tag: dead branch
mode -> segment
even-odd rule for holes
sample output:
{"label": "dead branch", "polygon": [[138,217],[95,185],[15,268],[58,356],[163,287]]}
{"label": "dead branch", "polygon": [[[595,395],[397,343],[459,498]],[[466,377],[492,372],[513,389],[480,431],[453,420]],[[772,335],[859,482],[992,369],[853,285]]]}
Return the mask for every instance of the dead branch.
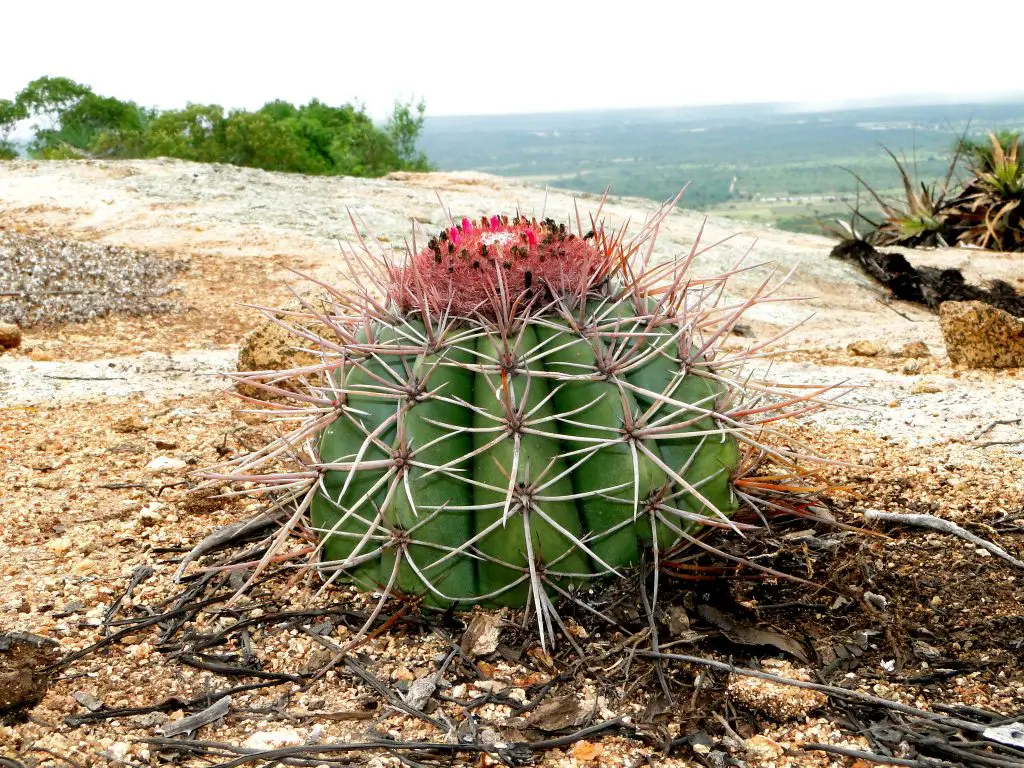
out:
{"label": "dead branch", "polygon": [[905,525],[926,528],[956,536],[995,555],[1019,568],[1024,569],[1024,562],[1016,558],[997,545],[973,534],[953,522],[927,514],[891,513],[874,510],[864,510],[865,519],[899,523]]}

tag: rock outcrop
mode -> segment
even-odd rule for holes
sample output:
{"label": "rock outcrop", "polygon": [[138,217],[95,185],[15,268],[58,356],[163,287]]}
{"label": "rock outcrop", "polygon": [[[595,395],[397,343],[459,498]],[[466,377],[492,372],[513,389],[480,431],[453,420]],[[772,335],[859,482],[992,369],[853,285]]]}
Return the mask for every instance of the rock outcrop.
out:
{"label": "rock outcrop", "polygon": [[4,721],[12,722],[24,716],[25,712],[40,702],[45,694],[49,678],[49,666],[58,660],[60,653],[58,644],[52,640],[29,633],[17,632],[9,634],[0,634],[0,727]]}
{"label": "rock outcrop", "polygon": [[[243,339],[238,356],[238,371],[265,371],[282,370],[320,363],[319,358],[296,347],[302,341],[277,324],[266,319]],[[247,385],[240,385],[239,390],[244,394],[261,399],[272,399],[272,393]],[[286,382],[280,386],[289,387]]]}
{"label": "rock outcrop", "polygon": [[975,368],[1007,368],[1024,367],[1024,320],[980,301],[955,302],[951,301],[940,304],[940,324],[950,359],[955,364]]}
{"label": "rock outcrop", "polygon": [[17,324],[0,322],[0,350],[16,348],[21,344],[22,338],[22,333],[20,328]]}

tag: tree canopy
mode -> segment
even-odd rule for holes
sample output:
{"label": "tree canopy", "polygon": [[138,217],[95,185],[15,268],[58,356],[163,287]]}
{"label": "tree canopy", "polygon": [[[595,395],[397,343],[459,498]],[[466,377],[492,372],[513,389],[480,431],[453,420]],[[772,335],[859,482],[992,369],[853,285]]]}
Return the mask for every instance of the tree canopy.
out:
{"label": "tree canopy", "polygon": [[240,109],[225,110],[221,105],[188,103],[184,108],[162,111],[94,93],[90,87],[62,77],[43,77],[31,82],[12,99],[0,99],[0,160],[16,156],[8,137],[14,126],[23,119],[36,120],[35,134],[28,153],[38,159],[171,157],[201,162],[219,162],[268,170],[323,175],[380,176],[395,170],[429,170],[428,158],[416,148],[425,113],[425,103],[396,103],[386,124],[378,127],[362,108],[348,104],[333,107],[317,100],[298,106],[275,99],[254,112]]}

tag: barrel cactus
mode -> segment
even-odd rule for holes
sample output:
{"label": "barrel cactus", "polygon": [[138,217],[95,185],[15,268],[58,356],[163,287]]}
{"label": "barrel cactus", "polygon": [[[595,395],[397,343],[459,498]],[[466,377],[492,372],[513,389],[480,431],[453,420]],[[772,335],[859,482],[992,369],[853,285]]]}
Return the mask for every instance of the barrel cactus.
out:
{"label": "barrel cactus", "polygon": [[[596,219],[574,226],[517,215],[455,220],[424,245],[411,245],[400,261],[364,252],[351,282],[364,288],[341,291],[322,284],[332,298],[272,316],[322,362],[291,370],[240,374],[246,384],[278,397],[271,408],[300,424],[280,440],[242,460],[229,477],[277,492],[292,510],[277,543],[296,527],[306,529],[317,567],[331,579],[384,595],[414,597],[421,607],[444,610],[484,606],[529,606],[546,617],[560,599],[578,599],[605,578],[620,576],[640,562],[669,562],[714,526],[742,530],[732,515],[773,490],[771,483],[743,483],[761,457],[786,455],[758,443],[771,414],[809,403],[808,397],[767,399],[760,407],[744,407],[745,384],[730,378],[715,350],[754,300],[726,307],[720,301],[726,276],[697,281],[688,270],[695,251],[681,261],[652,262],[653,238],[665,209],[635,237],[607,229]],[[298,471],[269,472],[258,468],[288,456],[301,462]],[[281,551],[272,546],[263,563]]]}

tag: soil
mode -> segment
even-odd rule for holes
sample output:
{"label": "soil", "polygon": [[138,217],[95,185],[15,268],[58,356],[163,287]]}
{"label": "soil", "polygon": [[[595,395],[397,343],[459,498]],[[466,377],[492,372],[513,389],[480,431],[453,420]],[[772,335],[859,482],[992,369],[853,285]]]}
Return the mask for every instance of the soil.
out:
{"label": "soil", "polygon": [[[212,531],[263,511],[261,499],[216,497],[199,489],[194,471],[260,446],[272,431],[213,374],[232,369],[238,339],[257,319],[239,303],[275,305],[287,300],[284,266],[326,274],[339,259],[331,219],[346,207],[381,226],[382,238],[398,243],[410,215],[437,225],[436,192],[455,210],[478,215],[497,204],[541,205],[544,192],[482,176],[434,174],[379,181],[310,179],[164,161],[121,163],[14,163],[0,171],[0,227],[45,236],[77,237],[184,259],[189,269],[175,281],[186,310],[151,318],[112,316],[90,323],[29,329],[22,347],[0,358],[0,548],[0,634],[24,632],[55,641],[68,663],[34,668],[41,701],[9,714],[0,726],[0,756],[39,766],[130,764],[207,765],[232,758],[171,750],[176,725],[231,693],[225,712],[195,731],[201,743],[260,748],[390,739],[394,748],[320,757],[379,766],[401,764],[397,757],[448,765],[449,755],[401,750],[408,741],[445,742],[449,722],[463,743],[557,741],[530,754],[543,765],[855,765],[855,758],[803,748],[811,743],[907,758],[922,754],[981,765],[943,750],[920,718],[861,701],[783,686],[676,659],[657,665],[642,653],[652,642],[637,594],[652,585],[637,578],[592,597],[619,625],[615,627],[579,610],[567,612],[567,627],[583,656],[565,638],[549,655],[513,613],[504,613],[496,648],[476,655],[464,634],[469,617],[419,617],[412,608],[387,605],[366,643],[333,667],[331,649],[350,640],[376,603],[369,597],[323,586],[313,573],[280,567],[234,604],[238,575],[201,569],[257,540],[255,535],[189,566],[182,584],[172,578],[184,554]],[[802,266],[792,277],[791,295],[816,292],[816,317],[783,344],[767,375],[789,380],[857,384],[843,399],[850,404],[785,427],[782,439],[802,442],[833,461],[822,470],[827,512],[837,521],[772,519],[770,530],[741,539],[720,535],[714,545],[803,580],[768,579],[751,570],[730,571],[710,559],[662,576],[656,625],[661,650],[821,683],[961,719],[992,724],[1024,714],[1024,570],[952,535],[906,526],[865,522],[864,510],[932,514],[948,520],[1024,559],[1024,380],[1020,371],[977,372],[954,369],[944,354],[935,318],[910,304],[889,306],[855,269],[828,259],[828,241],[765,231],[755,253]],[[767,339],[802,315],[787,305],[764,305],[751,324],[754,337],[730,340],[737,347]],[[664,249],[687,247],[701,222],[681,213],[666,226]],[[420,715],[404,710],[402,696],[436,684]],[[847,352],[849,342],[876,340],[881,353],[868,357]],[[899,351],[909,341],[925,341],[929,355],[908,359]],[[462,752],[455,764],[497,765],[491,756]],[[613,216],[651,204],[613,199]],[[570,210],[568,197],[551,194],[548,210]],[[733,224],[718,220],[707,227],[713,241]],[[727,242],[723,264],[744,249]],[[468,658],[451,653],[462,639]]]}

